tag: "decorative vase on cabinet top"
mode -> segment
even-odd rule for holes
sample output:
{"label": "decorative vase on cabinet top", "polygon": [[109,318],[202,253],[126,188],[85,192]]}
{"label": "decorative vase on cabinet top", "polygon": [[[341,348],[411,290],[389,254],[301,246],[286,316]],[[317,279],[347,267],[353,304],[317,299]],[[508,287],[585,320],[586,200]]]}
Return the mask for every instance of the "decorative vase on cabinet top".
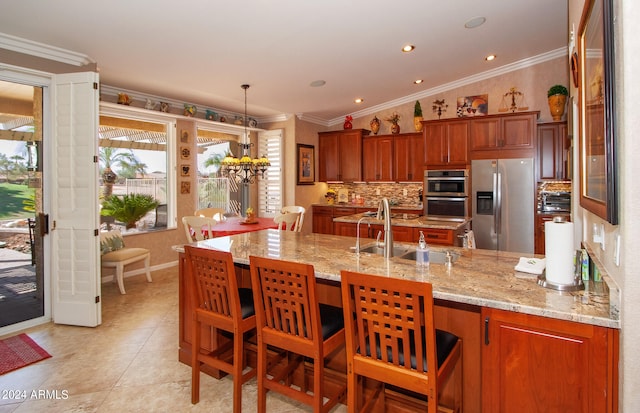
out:
{"label": "decorative vase on cabinet top", "polygon": [[549,97],[548,100],[550,112],[554,121],[561,121],[564,114],[567,96],[562,94],[557,94]]}
{"label": "decorative vase on cabinet top", "polygon": [[414,119],[414,125],[416,132],[421,132],[423,128],[422,122],[423,118],[422,116],[415,116]]}
{"label": "decorative vase on cabinet top", "polygon": [[375,134],[373,135],[377,135],[378,132],[380,127],[380,121],[375,115],[374,117],[370,122],[371,131]]}

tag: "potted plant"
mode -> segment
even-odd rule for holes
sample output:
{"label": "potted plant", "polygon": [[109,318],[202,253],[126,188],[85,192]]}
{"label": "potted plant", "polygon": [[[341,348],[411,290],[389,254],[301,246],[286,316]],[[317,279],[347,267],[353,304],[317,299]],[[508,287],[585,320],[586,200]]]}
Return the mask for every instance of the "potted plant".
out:
{"label": "potted plant", "polygon": [[136,228],[136,222],[158,206],[158,201],[150,195],[140,194],[127,194],[122,196],[116,195],[112,195],[105,198],[102,204],[102,208],[100,214],[104,216],[111,216],[117,221],[125,223],[126,229]]}
{"label": "potted plant", "polygon": [[423,124],[422,126],[423,115],[420,103],[419,101],[416,101],[414,107],[414,125],[416,132],[421,132],[422,130]]}
{"label": "potted plant", "polygon": [[391,123],[391,134],[399,134],[400,130],[399,124],[398,123],[400,119],[400,115],[396,112],[394,112],[385,120]]}
{"label": "potted plant", "polygon": [[548,91],[548,101],[550,112],[554,121],[560,121],[564,114],[568,91],[566,87],[558,84],[559,85],[553,85]]}

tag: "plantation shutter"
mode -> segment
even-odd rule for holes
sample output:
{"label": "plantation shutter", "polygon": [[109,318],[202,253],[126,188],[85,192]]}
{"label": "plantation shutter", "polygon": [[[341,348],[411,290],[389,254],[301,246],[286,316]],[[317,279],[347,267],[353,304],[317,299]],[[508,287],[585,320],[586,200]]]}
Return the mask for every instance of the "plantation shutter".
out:
{"label": "plantation shutter", "polygon": [[98,227],[99,218],[97,202],[98,196],[98,166],[96,161],[98,150],[98,73],[89,72],[57,75],[53,78],[52,152],[50,156],[52,163],[51,192],[52,206],[50,221],[52,241],[52,314],[55,323],[94,327],[101,323],[101,307],[98,299],[100,295],[100,270],[99,239],[95,232]]}
{"label": "plantation shutter", "polygon": [[271,131],[260,132],[258,140],[258,156],[266,155],[270,161],[271,165],[264,174],[264,177],[258,180],[258,214],[262,217],[274,217],[279,213],[282,207],[282,158],[281,154],[282,138],[282,130],[273,130]]}

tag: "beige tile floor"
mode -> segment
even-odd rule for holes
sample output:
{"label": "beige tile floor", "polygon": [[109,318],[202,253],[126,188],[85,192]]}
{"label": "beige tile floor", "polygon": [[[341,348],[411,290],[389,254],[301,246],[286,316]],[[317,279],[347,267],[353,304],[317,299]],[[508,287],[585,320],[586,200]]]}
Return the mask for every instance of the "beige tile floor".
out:
{"label": "beige tile floor", "polygon": [[[178,361],[178,276],[176,267],[151,273],[154,281],[148,285],[143,274],[125,279],[127,295],[120,295],[115,284],[107,283],[102,285],[102,325],[96,328],[88,328],[48,324],[23,331],[51,354],[51,358],[0,376],[0,413],[78,412],[231,412],[232,380],[228,377],[218,380],[202,373],[200,403],[191,405],[191,368]],[[271,412],[295,412],[312,411],[308,407],[273,393],[268,393],[267,410]],[[257,386],[254,378],[243,386],[243,412],[256,412]],[[339,405],[334,412],[346,412],[346,406]],[[49,395],[36,396],[44,391]]]}

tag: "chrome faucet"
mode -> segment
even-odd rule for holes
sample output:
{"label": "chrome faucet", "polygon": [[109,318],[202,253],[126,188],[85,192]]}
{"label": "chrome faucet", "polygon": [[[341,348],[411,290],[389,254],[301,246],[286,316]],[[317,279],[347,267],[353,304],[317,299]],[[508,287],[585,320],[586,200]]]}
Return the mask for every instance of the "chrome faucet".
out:
{"label": "chrome faucet", "polygon": [[360,254],[360,223],[366,218],[368,217],[364,216],[360,218],[357,223],[357,237],[355,249],[355,254],[359,256]]}
{"label": "chrome faucet", "polygon": [[389,202],[387,198],[382,198],[379,203],[376,218],[379,220],[384,218],[384,257],[389,258],[393,257],[393,240]]}

